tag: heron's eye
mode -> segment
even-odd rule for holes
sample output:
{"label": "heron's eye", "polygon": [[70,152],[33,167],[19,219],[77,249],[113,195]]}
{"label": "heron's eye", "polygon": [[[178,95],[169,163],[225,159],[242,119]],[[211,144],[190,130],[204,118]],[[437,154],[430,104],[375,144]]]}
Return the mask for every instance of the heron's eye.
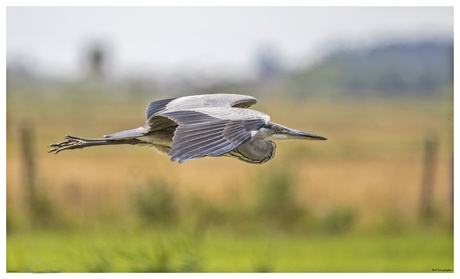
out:
{"label": "heron's eye", "polygon": [[277,133],[281,133],[282,131],[282,129],[278,127],[276,128],[275,129],[276,134]]}

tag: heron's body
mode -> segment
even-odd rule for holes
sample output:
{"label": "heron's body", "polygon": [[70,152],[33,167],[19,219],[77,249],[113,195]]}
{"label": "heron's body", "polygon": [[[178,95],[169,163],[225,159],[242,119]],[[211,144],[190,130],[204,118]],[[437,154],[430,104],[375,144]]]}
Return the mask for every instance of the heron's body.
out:
{"label": "heron's body", "polygon": [[66,141],[51,145],[51,151],[56,153],[65,150],[101,145],[131,144],[136,145],[151,145],[161,153],[170,154],[172,162],[177,160],[181,163],[190,160],[208,156],[227,156],[234,157],[246,162],[255,163],[263,163],[274,157],[276,145],[272,140],[294,138],[316,140],[324,140],[325,138],[295,130],[270,122],[270,117],[264,113],[247,108],[256,103],[256,99],[250,96],[231,94],[213,94],[211,95],[198,95],[152,102],[147,109],[147,120],[144,126],[138,128],[107,135],[99,139],[89,139],[70,136],[66,136]]}

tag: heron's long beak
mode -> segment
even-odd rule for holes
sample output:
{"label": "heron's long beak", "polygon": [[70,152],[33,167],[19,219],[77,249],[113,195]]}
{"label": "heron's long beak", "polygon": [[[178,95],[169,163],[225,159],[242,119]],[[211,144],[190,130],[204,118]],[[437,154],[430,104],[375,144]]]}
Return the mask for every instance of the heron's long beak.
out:
{"label": "heron's long beak", "polygon": [[271,123],[270,129],[273,133],[268,137],[268,139],[281,140],[326,140],[326,138],[321,136],[301,131],[293,129],[280,125],[276,123]]}
{"label": "heron's long beak", "polygon": [[285,129],[281,135],[285,134],[286,138],[287,139],[306,140],[327,140],[327,138],[321,136],[308,133],[300,131],[293,129]]}

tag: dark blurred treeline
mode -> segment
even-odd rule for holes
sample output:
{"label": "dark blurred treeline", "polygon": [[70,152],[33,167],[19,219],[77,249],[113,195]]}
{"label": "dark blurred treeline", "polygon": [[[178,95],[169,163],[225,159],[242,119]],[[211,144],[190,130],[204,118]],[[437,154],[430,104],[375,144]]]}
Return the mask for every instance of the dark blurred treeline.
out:
{"label": "dark blurred treeline", "polygon": [[407,43],[397,42],[364,49],[341,49],[332,53],[312,67],[295,71],[287,77],[294,91],[300,94],[306,90],[311,91],[332,92],[336,94],[343,92],[350,95],[367,96],[377,93],[381,96],[401,96],[417,94],[419,96],[425,96],[438,94],[453,83],[453,42],[423,41]]}
{"label": "dark blurred treeline", "polygon": [[101,44],[86,48],[81,63],[85,65],[79,78],[63,80],[40,74],[24,59],[9,59],[7,66],[7,88],[22,87],[33,87],[38,93],[40,86],[47,88],[58,85],[102,85],[110,91],[123,92],[135,95],[150,95],[154,92],[165,95],[183,95],[222,92],[244,93],[255,95],[273,95],[282,93],[284,97],[300,97],[304,96],[335,97],[435,97],[453,87],[453,41],[447,40],[430,39],[416,42],[393,41],[372,46],[355,48],[347,47],[338,47],[325,53],[320,53],[322,58],[312,64],[307,61],[303,64],[308,66],[287,67],[281,53],[274,48],[263,48],[256,52],[253,61],[256,74],[252,77],[234,78],[223,75],[207,76],[199,72],[186,74],[178,73],[162,78],[146,72],[141,72],[115,77],[110,77],[110,67],[115,64],[110,49]]}

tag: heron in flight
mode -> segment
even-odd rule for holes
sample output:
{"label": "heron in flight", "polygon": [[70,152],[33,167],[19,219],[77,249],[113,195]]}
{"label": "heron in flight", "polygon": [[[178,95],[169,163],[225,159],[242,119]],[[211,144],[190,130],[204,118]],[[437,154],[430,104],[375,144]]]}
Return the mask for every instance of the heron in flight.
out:
{"label": "heron in flight", "polygon": [[168,154],[173,162],[177,160],[179,163],[208,156],[214,157],[223,156],[229,156],[246,162],[260,164],[266,162],[275,156],[276,145],[273,140],[299,139],[310,140],[327,140],[324,137],[292,129],[272,122],[267,114],[248,108],[257,102],[255,98],[250,96],[233,94],[212,94],[208,95],[198,95],[154,101],[146,109],[146,123],[141,127],[106,135],[102,138],[93,139],[71,136],[66,136],[63,142],[51,144],[49,152],[58,153],[62,151],[93,146],[125,144],[138,145],[151,145],[161,153]]}

